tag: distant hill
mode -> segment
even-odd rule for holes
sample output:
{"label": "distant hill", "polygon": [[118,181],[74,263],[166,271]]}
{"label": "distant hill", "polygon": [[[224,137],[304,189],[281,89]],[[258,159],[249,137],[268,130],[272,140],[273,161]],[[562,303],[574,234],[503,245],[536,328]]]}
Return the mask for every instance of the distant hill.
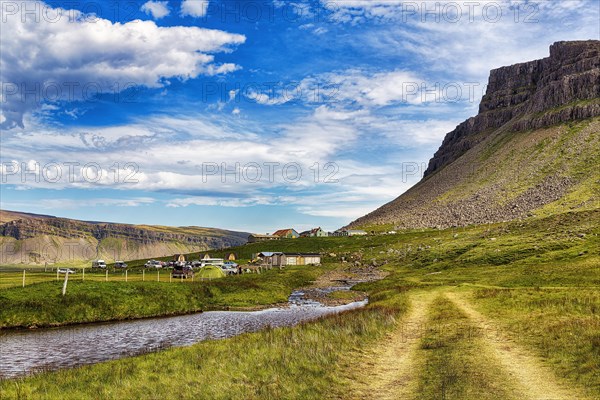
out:
{"label": "distant hill", "polygon": [[240,245],[246,243],[249,233],[210,228],[194,227],[174,227],[143,225],[135,225],[101,222],[89,222],[51,216],[0,210],[0,264],[41,264],[45,262],[71,262],[75,264],[99,258],[109,261],[137,259],[166,256],[178,253],[187,253]]}
{"label": "distant hill", "polygon": [[447,134],[441,146],[431,160],[422,180],[416,185],[398,198],[350,224],[351,227],[385,224],[393,224],[399,228],[448,227],[497,222],[570,211],[600,208],[600,41],[576,41],[553,43],[548,58],[491,70],[487,91],[480,104],[478,115],[462,123],[453,131]]}

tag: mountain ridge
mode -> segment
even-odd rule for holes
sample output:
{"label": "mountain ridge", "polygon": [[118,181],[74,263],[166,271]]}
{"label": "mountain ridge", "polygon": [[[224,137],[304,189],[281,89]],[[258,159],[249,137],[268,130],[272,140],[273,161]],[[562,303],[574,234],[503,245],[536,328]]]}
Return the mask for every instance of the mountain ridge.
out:
{"label": "mountain ridge", "polygon": [[102,258],[112,261],[119,259],[135,259],[165,256],[177,253],[187,253],[225,247],[237,246],[246,243],[248,233],[214,228],[153,226],[77,220],[46,215],[0,210],[0,244],[2,248],[2,264],[37,264],[45,262],[81,261]]}
{"label": "mountain ridge", "polygon": [[581,208],[600,207],[600,178],[597,166],[600,160],[600,41],[578,41],[574,42],[557,42],[550,47],[550,57],[491,70],[488,88],[480,104],[478,115],[468,119],[447,135],[429,163],[422,180],[402,195],[372,212],[352,222],[348,227],[393,224],[398,228],[440,228],[499,222]]}

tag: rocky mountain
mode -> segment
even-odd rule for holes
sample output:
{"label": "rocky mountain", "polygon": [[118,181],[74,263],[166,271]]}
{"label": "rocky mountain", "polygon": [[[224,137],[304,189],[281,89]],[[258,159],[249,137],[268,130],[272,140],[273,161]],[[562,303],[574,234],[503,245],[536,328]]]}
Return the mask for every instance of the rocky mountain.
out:
{"label": "rocky mountain", "polygon": [[23,213],[0,210],[0,228],[1,264],[24,264],[51,262],[80,262],[100,258],[110,261],[157,257],[240,245],[246,243],[248,233],[209,228],[193,227],[174,227],[121,224],[100,222],[89,222],[51,216]]}
{"label": "rocky mountain", "polygon": [[504,221],[544,214],[600,207],[600,41],[557,42],[550,47],[550,56],[543,59],[491,70],[487,90],[480,104],[478,115],[462,123],[453,131],[447,134],[441,146],[430,161],[421,181],[398,198],[349,225],[354,227],[381,224],[393,224],[399,228],[448,227]]}

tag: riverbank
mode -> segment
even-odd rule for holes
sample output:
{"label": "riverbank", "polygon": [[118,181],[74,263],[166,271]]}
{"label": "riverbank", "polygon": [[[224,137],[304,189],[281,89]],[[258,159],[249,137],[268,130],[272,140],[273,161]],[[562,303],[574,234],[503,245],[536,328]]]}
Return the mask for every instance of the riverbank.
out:
{"label": "riverbank", "polygon": [[62,282],[46,282],[20,287],[0,290],[0,329],[10,329],[23,328],[30,329],[88,323],[126,320],[155,317],[181,315],[210,310],[254,310],[266,308],[286,303],[289,295],[295,288],[306,286],[334,267],[326,265],[319,267],[289,267],[281,270],[275,269],[259,274],[250,274],[229,277],[207,282],[125,282],[73,281],[69,282],[66,296],[61,296]]}
{"label": "riverbank", "polygon": [[382,295],[376,304],[370,304],[365,308],[327,317],[313,322],[304,323],[292,328],[267,328],[255,333],[245,334],[228,339],[202,342],[189,347],[175,348],[154,353],[72,369],[40,373],[35,376],[0,382],[0,388],[5,398],[89,399],[143,398],[148,399],[178,398],[223,399],[237,398],[252,399],[277,398],[325,398],[334,382],[339,382],[344,355],[359,347],[374,343],[396,324],[398,318],[409,308],[405,291],[398,290],[393,296]]}

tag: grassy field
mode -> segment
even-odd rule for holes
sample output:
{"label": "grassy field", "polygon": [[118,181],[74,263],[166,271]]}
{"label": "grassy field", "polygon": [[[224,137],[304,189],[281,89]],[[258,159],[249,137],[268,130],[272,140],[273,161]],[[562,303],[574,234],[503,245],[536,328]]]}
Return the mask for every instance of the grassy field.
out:
{"label": "grassy field", "polygon": [[[374,261],[388,274],[384,280],[356,285],[356,289],[369,293],[370,304],[367,308],[292,328],[270,330],[219,341],[65,371],[59,371],[0,383],[2,398],[224,398],[299,398],[370,399],[382,377],[371,372],[396,366],[377,367],[395,344],[394,332],[413,321],[419,293],[431,293],[436,299],[417,313],[424,321],[415,342],[407,376],[391,380],[391,389],[410,381],[416,393],[406,398],[432,399],[533,398],[534,388],[547,389],[552,398],[566,398],[560,393],[578,393],[580,399],[600,397],[600,295],[600,211],[583,211],[536,219],[460,229],[410,231],[392,235],[345,238],[298,239],[266,244],[253,244],[230,250],[244,258],[262,250],[322,251],[328,268],[349,268],[357,261],[368,266]],[[198,283],[198,288],[209,288],[212,298],[201,294],[196,300],[204,307],[241,306],[273,301],[272,282],[278,282],[277,294],[284,300],[291,289],[315,278],[307,267],[264,275],[246,275],[241,279]],[[23,288],[1,289],[2,305],[15,301],[6,297],[8,292],[17,299]],[[496,341],[485,334],[485,327],[493,326],[506,341]],[[196,285],[153,283],[163,288],[192,288]],[[354,388],[357,377],[364,377],[361,388]],[[464,310],[471,308],[480,314],[478,318]],[[454,294],[460,295],[463,303],[457,303]],[[525,355],[512,361],[513,353]],[[116,281],[114,290],[124,286]],[[340,262],[342,255],[350,262]]]}
{"label": "grassy field", "polygon": [[548,361],[559,374],[587,388],[590,393],[600,394],[600,290],[596,289],[525,289],[521,290],[507,289],[479,289],[472,293],[474,300],[486,314],[492,315],[503,324],[506,331],[515,339],[524,343],[531,348],[542,358]]}
{"label": "grassy field", "polygon": [[0,327],[35,327],[53,326],[76,323],[106,321],[179,314],[214,309],[241,308],[253,308],[271,304],[285,302],[293,289],[306,285],[332,267],[324,266],[316,268],[291,267],[284,270],[274,269],[258,274],[248,274],[201,282],[181,281],[177,280],[169,283],[168,272],[163,270],[163,282],[157,282],[158,272],[147,274],[147,281],[138,280],[125,282],[124,277],[118,281],[103,282],[103,277],[82,281],[75,278],[69,281],[66,296],[61,296],[62,281],[52,281],[0,290]]}

